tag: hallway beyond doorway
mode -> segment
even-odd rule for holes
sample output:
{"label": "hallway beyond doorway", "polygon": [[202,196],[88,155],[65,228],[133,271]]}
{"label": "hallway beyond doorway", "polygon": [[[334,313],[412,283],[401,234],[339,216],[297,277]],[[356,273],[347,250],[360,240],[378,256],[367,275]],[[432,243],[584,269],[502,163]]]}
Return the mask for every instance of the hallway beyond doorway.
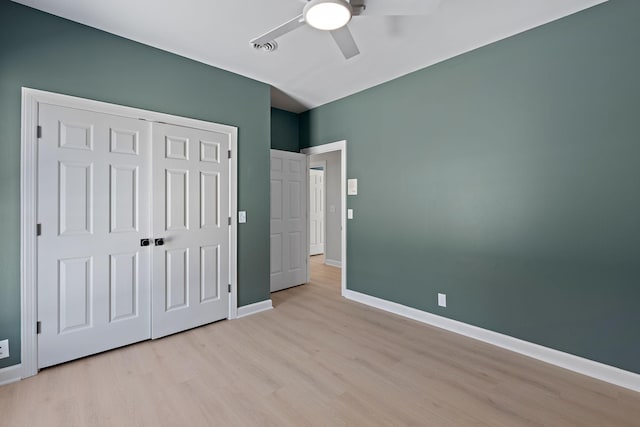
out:
{"label": "hallway beyond doorway", "polygon": [[311,278],[309,285],[320,287],[325,290],[333,292],[336,296],[340,296],[341,276],[341,269],[336,267],[330,266],[325,264],[325,255],[316,255],[310,257],[310,264]]}

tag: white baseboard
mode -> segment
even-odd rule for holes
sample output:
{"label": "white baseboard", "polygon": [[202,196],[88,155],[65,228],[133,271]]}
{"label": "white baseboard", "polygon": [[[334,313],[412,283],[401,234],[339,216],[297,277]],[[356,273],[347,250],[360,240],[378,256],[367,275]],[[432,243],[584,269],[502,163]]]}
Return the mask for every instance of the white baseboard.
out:
{"label": "white baseboard", "polygon": [[11,366],[0,369],[0,386],[15,382],[21,379],[22,368],[21,364]]}
{"label": "white baseboard", "polygon": [[325,264],[331,266],[339,268],[342,268],[342,262],[340,261],[329,259],[325,259]]}
{"label": "white baseboard", "polygon": [[239,318],[247,316],[271,309],[273,308],[272,301],[270,299],[258,302],[244,306],[238,308],[237,318]]}
{"label": "white baseboard", "polygon": [[488,343],[585,375],[629,389],[640,392],[640,374],[635,373],[546,347],[492,331],[447,318],[396,303],[347,289],[343,295],[348,299],[424,323]]}

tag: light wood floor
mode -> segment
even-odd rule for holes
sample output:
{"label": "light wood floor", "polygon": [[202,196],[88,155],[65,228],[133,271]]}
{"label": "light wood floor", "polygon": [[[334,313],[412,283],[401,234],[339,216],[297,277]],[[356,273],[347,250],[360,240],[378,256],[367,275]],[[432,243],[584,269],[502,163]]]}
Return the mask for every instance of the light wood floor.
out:
{"label": "light wood floor", "polygon": [[312,283],[273,294],[274,310],[237,320],[221,322],[155,341],[149,341],[43,370],[38,376],[0,388],[0,426],[277,426],[376,426],[380,425],[451,426],[640,426],[640,394],[585,377],[482,343],[345,300],[339,296],[339,269],[322,265],[319,259],[314,257]]}

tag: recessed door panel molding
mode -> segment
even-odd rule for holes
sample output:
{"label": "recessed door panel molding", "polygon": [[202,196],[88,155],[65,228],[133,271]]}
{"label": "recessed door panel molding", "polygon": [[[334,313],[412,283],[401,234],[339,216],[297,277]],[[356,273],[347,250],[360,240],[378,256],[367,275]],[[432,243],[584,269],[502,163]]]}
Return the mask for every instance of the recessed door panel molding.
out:
{"label": "recessed door panel molding", "polygon": [[139,274],[138,252],[117,254],[110,255],[110,319],[112,322],[137,316],[138,310]]}
{"label": "recessed door panel molding", "polygon": [[93,164],[81,162],[59,162],[59,188],[58,192],[59,196],[59,234],[62,236],[68,235],[91,234],[92,230],[93,206]]}
{"label": "recessed door panel molding", "polygon": [[271,171],[276,172],[282,172],[283,170],[283,165],[284,159],[276,156],[273,156],[273,149],[271,153],[272,153],[270,167]]}
{"label": "recessed door panel molding", "polygon": [[207,162],[220,163],[220,144],[212,141],[200,140],[200,160],[203,162]]}
{"label": "recessed door panel molding", "polygon": [[133,232],[138,231],[138,174],[139,170],[138,166],[110,165],[110,229],[112,233]]}
{"label": "recessed door panel molding", "polygon": [[166,169],[166,195],[164,208],[166,212],[166,231],[185,230],[189,229],[189,171],[185,170],[176,170]]}
{"label": "recessed door panel molding", "polygon": [[92,266],[92,257],[81,257],[79,258],[63,259],[59,260],[58,294],[59,306],[59,317],[58,321],[60,334],[68,333],[81,328],[87,328],[91,326],[92,309],[92,287],[93,283]]}
{"label": "recessed door panel molding", "polygon": [[79,150],[93,150],[93,125],[81,123],[72,123],[61,120],[59,122],[59,141],[58,143],[60,148]]}
{"label": "recessed door panel molding", "polygon": [[294,272],[298,271],[302,269],[302,265],[301,261],[304,256],[304,249],[302,246],[302,237],[304,233],[300,231],[288,232],[289,257],[288,260],[288,272]]}
{"label": "recessed door panel molding", "polygon": [[189,140],[185,138],[170,136],[166,136],[165,140],[166,150],[166,159],[188,160],[189,156],[188,148]]}
{"label": "recessed door panel molding", "polygon": [[135,130],[121,129],[116,129],[112,128],[110,131],[110,151],[113,153],[131,155],[139,155],[139,132]]}
{"label": "recessed door panel molding", "polygon": [[276,150],[271,150],[271,288],[272,292],[306,283],[308,269],[307,258],[308,254],[306,213],[308,181],[307,174],[307,160],[306,155]]}
{"label": "recessed door panel molding", "polygon": [[275,179],[271,178],[271,220],[282,220],[282,191],[283,181],[280,179]]}
{"label": "recessed door panel molding", "polygon": [[294,175],[297,175],[301,173],[304,166],[300,160],[298,159],[291,159],[287,162],[288,166],[289,172]]}
{"label": "recessed door panel molding", "polygon": [[271,275],[277,275],[282,274],[283,270],[283,253],[284,251],[282,235],[280,232],[275,234],[271,234],[270,238],[271,264]]}
{"label": "recessed door panel molding", "polygon": [[[174,333],[237,315],[236,267],[237,167],[237,128],[29,89],[23,89],[22,182],[21,207],[24,219],[21,224],[22,263],[21,270],[23,377],[35,375],[38,369],[144,340]],[[36,336],[36,320],[41,331]]]}
{"label": "recessed door panel molding", "polygon": [[189,302],[188,298],[189,288],[189,253],[187,248],[181,248],[179,249],[168,250],[165,252],[166,262],[165,261],[166,269],[165,280],[166,282],[166,311],[187,307]]}
{"label": "recessed door panel molding", "polygon": [[221,298],[220,297],[220,289],[221,285],[220,278],[220,245],[216,245],[212,246],[200,247],[200,302],[205,302]]}
{"label": "recessed door panel molding", "polygon": [[304,210],[304,207],[302,202],[303,198],[303,190],[302,183],[298,181],[291,181],[287,183],[289,192],[288,205],[288,218],[291,220],[300,220],[302,214]]}
{"label": "recessed door panel molding", "polygon": [[116,321],[137,316],[138,310],[139,276],[138,252],[132,253],[110,255],[110,321]]}
{"label": "recessed door panel molding", "polygon": [[220,216],[219,205],[220,185],[219,172],[200,171],[200,189],[199,193],[200,209],[200,227],[204,229],[212,228],[220,226]]}

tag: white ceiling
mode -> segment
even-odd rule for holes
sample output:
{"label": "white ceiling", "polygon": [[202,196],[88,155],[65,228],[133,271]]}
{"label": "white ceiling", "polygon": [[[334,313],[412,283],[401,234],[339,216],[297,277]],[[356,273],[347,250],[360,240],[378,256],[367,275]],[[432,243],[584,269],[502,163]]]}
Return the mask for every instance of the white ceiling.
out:
{"label": "white ceiling", "polygon": [[425,67],[606,1],[598,0],[443,0],[436,12],[430,15],[395,18],[368,16],[354,17],[349,26],[362,53],[346,61],[328,33],[303,26],[277,39],[279,46],[275,52],[268,53],[255,50],[248,41],[301,13],[305,0],[18,0],[17,2],[133,40],[273,85],[272,105],[289,111],[300,112],[335,100]]}

